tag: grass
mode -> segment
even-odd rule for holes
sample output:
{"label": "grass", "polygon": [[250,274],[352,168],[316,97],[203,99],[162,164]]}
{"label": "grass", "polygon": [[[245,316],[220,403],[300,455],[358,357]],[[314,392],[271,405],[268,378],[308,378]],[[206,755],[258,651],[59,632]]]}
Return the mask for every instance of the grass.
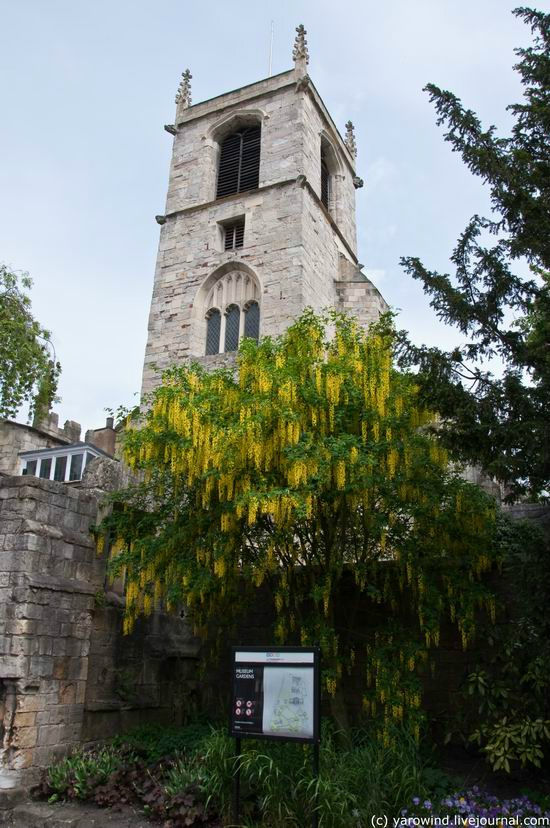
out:
{"label": "grass", "polygon": [[[369,824],[373,813],[396,817],[414,796],[425,798],[450,791],[452,782],[433,766],[405,729],[395,728],[389,744],[385,746],[369,731],[356,731],[349,747],[340,748],[331,727],[325,724],[322,732],[319,779],[312,777],[312,746],[291,743],[243,740],[240,760],[235,757],[235,744],[223,727],[212,728],[200,720],[183,728],[142,727],[117,737],[99,751],[77,753],[47,770],[42,787],[43,794],[52,798],[92,799],[101,805],[116,801],[134,802],[159,818],[178,816],[173,825],[213,825],[230,824],[233,776],[238,761],[240,765],[242,801],[242,826],[270,828],[308,825],[316,809],[320,828],[361,828]],[[190,803],[186,812],[186,798]]]}

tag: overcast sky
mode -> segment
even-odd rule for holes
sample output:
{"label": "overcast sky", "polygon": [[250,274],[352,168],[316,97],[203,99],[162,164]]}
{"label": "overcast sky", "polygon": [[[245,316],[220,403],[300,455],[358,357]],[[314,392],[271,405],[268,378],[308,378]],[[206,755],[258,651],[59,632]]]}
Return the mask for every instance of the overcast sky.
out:
{"label": "overcast sky", "polygon": [[[164,212],[172,140],[162,127],[174,120],[174,97],[182,70],[191,67],[194,103],[261,79],[268,74],[270,24],[274,22],[273,74],[290,68],[295,26],[302,21],[308,32],[311,76],[341,132],[348,118],[355,122],[359,172],[366,184],[357,194],[359,260],[417,341],[445,344],[456,342],[456,333],[439,325],[422,291],[399,267],[399,256],[416,254],[431,268],[446,269],[454,242],[472,213],[487,210],[487,195],[444,141],[423,87],[429,81],[453,91],[485,121],[507,130],[506,105],[520,98],[520,83],[512,69],[515,46],[529,43],[528,29],[510,13],[517,4],[504,0],[339,0],[223,0],[86,0],[0,0],[0,261],[33,276],[33,309],[40,322],[52,331],[58,359],[62,362],[60,420],[76,419],[86,428],[102,425],[106,407],[137,403],[159,231],[153,216]],[[536,6],[548,11],[548,1]]]}

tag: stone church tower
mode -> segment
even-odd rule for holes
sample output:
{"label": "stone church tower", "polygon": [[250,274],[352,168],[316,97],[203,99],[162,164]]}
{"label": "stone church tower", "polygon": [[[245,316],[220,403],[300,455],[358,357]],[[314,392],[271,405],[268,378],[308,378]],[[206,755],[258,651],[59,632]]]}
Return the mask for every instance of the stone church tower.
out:
{"label": "stone church tower", "polygon": [[293,55],[295,68],[191,106],[190,71],[184,72],[176,98],[176,123],[164,127],[174,138],[165,215],[156,217],[161,230],[145,357],[142,393],[147,393],[155,384],[156,371],[188,358],[198,359],[209,367],[221,364],[236,350],[241,336],[279,335],[308,305],[319,311],[331,305],[351,312],[367,325],[388,307],[379,292],[361,271],[356,254],[355,190],[363,185],[355,170],[356,146],[351,121],[343,139],[307,73],[308,55],[304,26],[298,26]]}

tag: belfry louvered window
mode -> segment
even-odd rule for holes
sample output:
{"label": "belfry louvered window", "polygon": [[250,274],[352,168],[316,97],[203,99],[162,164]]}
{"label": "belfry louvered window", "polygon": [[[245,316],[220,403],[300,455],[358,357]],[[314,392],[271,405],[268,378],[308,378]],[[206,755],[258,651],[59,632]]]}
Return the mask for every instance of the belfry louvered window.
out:
{"label": "belfry louvered window", "polygon": [[206,344],[205,355],[211,355],[219,353],[221,324],[221,315],[218,309],[213,309],[208,312],[207,319]]}
{"label": "belfry louvered window", "polygon": [[244,128],[226,137],[221,146],[216,197],[219,198],[257,188],[259,184],[259,177],[261,130],[261,126]]}
{"label": "belfry louvered window", "polygon": [[330,178],[328,168],[323,154],[321,154],[321,198],[322,202],[328,210],[329,207],[330,189]]}
{"label": "belfry louvered window", "polygon": [[224,228],[224,251],[232,250],[244,247],[244,235],[245,223],[244,219],[239,219],[241,220],[226,224]]}
{"label": "belfry louvered window", "polygon": [[245,311],[244,332],[244,337],[254,338],[257,342],[259,338],[259,327],[260,317],[259,304],[254,301],[248,305]]}

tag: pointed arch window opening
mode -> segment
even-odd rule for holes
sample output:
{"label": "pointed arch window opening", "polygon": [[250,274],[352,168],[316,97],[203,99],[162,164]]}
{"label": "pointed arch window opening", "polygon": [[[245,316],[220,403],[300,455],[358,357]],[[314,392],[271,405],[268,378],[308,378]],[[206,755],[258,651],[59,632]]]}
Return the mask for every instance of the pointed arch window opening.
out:
{"label": "pointed arch window opening", "polygon": [[261,285],[254,273],[247,272],[245,264],[240,268],[239,263],[233,263],[237,266],[232,268],[225,265],[219,275],[213,274],[205,282],[199,291],[196,302],[200,315],[202,331],[196,333],[202,340],[201,353],[206,356],[237,351],[242,338],[247,337],[259,340],[261,309]]}
{"label": "pointed arch window opening", "polygon": [[256,125],[249,127],[243,128],[227,136],[221,143],[216,197],[217,199],[254,189],[259,186],[260,149],[261,141],[261,126]]}

